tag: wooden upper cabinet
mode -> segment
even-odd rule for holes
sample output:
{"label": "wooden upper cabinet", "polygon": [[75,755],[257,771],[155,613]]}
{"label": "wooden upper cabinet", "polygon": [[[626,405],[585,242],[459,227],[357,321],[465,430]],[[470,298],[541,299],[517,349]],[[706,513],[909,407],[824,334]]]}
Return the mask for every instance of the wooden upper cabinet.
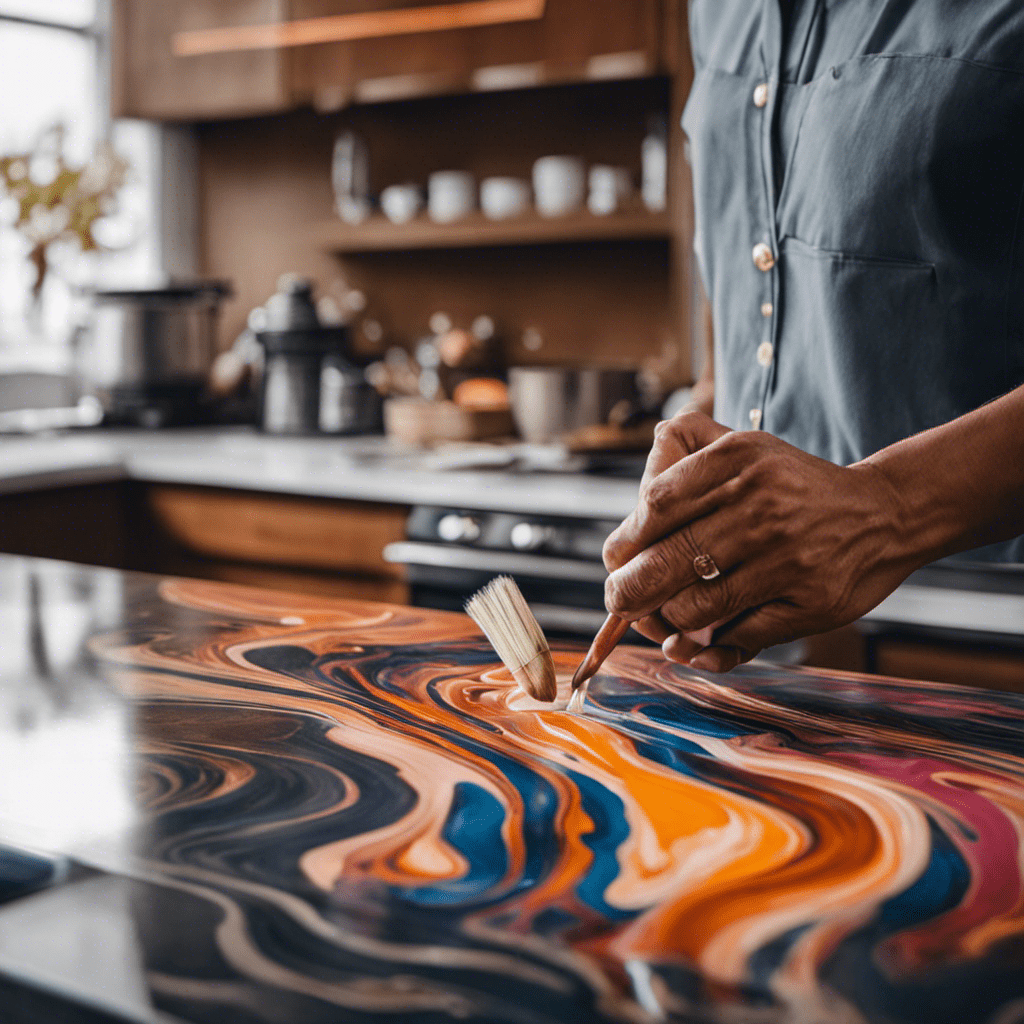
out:
{"label": "wooden upper cabinet", "polygon": [[115,0],[113,11],[112,110],[113,115],[161,120],[198,120],[269,113],[287,109],[291,104],[285,52],[279,49],[260,49],[187,56],[175,54],[174,44],[180,33],[226,26],[260,25],[287,19],[287,0]]}
{"label": "wooden upper cabinet", "polygon": [[[115,0],[114,113],[162,119],[194,120],[275,112],[306,104],[329,110],[355,102],[371,102],[453,92],[509,88],[600,78],[626,78],[673,71],[673,47],[667,42],[675,0],[331,0]],[[436,28],[448,16],[471,22],[470,27]]]}
{"label": "wooden upper cabinet", "polygon": [[[547,0],[539,19],[442,31],[314,45],[294,50],[291,79],[296,100],[323,108],[449,92],[511,88],[587,79],[636,77],[666,70],[662,50],[663,0]],[[339,9],[339,0],[293,0],[292,11],[302,18],[316,18]]]}

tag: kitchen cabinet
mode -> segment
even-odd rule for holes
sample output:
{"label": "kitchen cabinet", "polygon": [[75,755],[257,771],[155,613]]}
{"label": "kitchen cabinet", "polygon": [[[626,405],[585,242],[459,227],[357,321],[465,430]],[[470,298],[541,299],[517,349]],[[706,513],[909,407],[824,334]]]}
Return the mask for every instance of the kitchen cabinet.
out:
{"label": "kitchen cabinet", "polygon": [[286,0],[114,0],[112,15],[111,103],[114,116],[171,121],[187,121],[265,114],[289,108],[292,96],[287,77],[288,63],[284,52],[277,50],[245,51],[183,57],[172,52],[173,39],[178,32],[227,24],[261,24],[286,18]]}
{"label": "kitchen cabinet", "polygon": [[407,507],[366,502],[348,502],[210,488],[152,485],[146,490],[146,505],[156,524],[186,552],[203,557],[206,564],[200,575],[229,581],[342,596],[358,594],[376,600],[404,601],[408,596],[402,567],[385,562],[381,554],[385,545],[404,539]]}
{"label": "kitchen cabinet", "polygon": [[987,1024],[1017,1020],[1024,997],[1024,925],[1019,906],[1024,877],[1024,703],[1014,695],[846,674],[749,664],[720,679],[664,662],[659,651],[619,647],[591,683],[582,715],[563,710],[579,647],[554,646],[562,701],[546,706],[525,698],[466,616],[353,601],[317,601],[254,589],[0,558],[0,634],[4,651],[0,747],[7,755],[0,805],[4,844],[19,856],[45,849],[65,868],[31,895],[0,903],[0,990],[5,1022],[108,1019],[287,1024],[340,1020],[549,1021],[753,1020]]}
{"label": "kitchen cabinet", "polygon": [[403,568],[383,561],[382,550],[387,544],[403,539],[408,508],[398,505],[310,498],[232,490],[123,481],[115,483],[67,486],[0,495],[0,552],[217,580],[334,597],[358,597],[402,603],[409,599]]}
{"label": "kitchen cabinet", "polygon": [[[490,0],[448,5],[455,12],[495,10],[500,22],[436,31],[410,31],[374,36],[388,30],[388,20],[409,11],[419,21],[444,5],[368,0],[114,0],[113,110],[117,115],[168,120],[202,120],[279,112],[307,104],[326,110],[357,102],[372,102],[463,91],[505,89],[581,80],[635,78],[674,70],[676,44],[668,41],[678,0]],[[345,36],[346,17],[356,17],[364,37],[284,46],[294,36],[303,40],[332,39],[340,22]],[[540,17],[512,20],[519,8],[540,11]],[[270,34],[251,31],[257,26],[270,26]],[[373,14],[380,15],[380,26],[374,29]]]}
{"label": "kitchen cabinet", "polygon": [[[503,89],[591,79],[640,77],[666,70],[663,49],[664,4],[658,0],[547,0],[542,18],[502,25],[310,46],[294,52],[291,80],[295,100],[323,107],[340,106],[352,100],[370,102],[457,91]],[[315,17],[339,8],[338,0],[292,0],[293,17]]]}

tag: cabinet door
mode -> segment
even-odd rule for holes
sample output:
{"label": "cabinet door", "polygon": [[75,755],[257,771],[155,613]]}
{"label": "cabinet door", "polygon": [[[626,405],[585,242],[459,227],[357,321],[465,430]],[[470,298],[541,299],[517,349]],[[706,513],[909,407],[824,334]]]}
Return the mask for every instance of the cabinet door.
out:
{"label": "cabinet door", "polygon": [[114,0],[112,107],[114,115],[164,120],[196,120],[267,113],[285,109],[289,104],[286,52],[275,48],[183,56],[175,53],[175,38],[179,32],[222,27],[269,24],[288,18],[287,0]]}
{"label": "cabinet door", "polygon": [[[351,102],[370,102],[466,90],[514,88],[595,78],[629,78],[666,71],[663,42],[666,0],[548,0],[539,19],[304,46],[293,50],[290,74],[294,99],[321,107],[338,107]],[[292,19],[330,18],[346,11],[418,6],[411,2],[397,4],[391,0],[291,0]]]}

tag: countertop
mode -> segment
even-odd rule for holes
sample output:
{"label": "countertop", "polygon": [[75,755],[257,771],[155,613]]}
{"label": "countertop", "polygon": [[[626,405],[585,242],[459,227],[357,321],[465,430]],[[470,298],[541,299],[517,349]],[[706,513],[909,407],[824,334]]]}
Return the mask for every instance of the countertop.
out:
{"label": "countertop", "polygon": [[119,479],[220,487],[320,497],[403,504],[436,504],[462,508],[621,520],[635,507],[638,490],[637,480],[561,473],[521,473],[500,469],[438,469],[438,458],[378,437],[275,438],[247,428],[198,428],[161,431],[106,430],[35,438],[4,438],[0,443],[0,492]]}
{"label": "countertop", "polygon": [[[664,662],[657,651],[620,647],[593,682],[582,716],[525,699],[466,617],[440,612],[301,597],[198,581],[172,580],[0,556],[0,897],[0,992],[15,1020],[30,1019],[37,992],[138,1023],[489,1022],[856,1022],[976,1024],[1019,1020],[1024,987],[1024,696],[754,664],[718,678]],[[563,692],[581,650],[558,646],[555,655]]]}
{"label": "countertop", "polygon": [[[249,427],[163,430],[101,430],[30,438],[6,437],[0,440],[0,493],[121,480],[205,486],[406,505],[421,504],[543,515],[622,520],[635,508],[639,481],[614,477],[549,472],[515,472],[507,468],[463,469],[440,468],[444,453],[429,454],[379,436],[290,438],[268,436]],[[875,623],[953,630],[966,636],[1024,637],[1024,567],[1014,566],[1002,571],[965,563],[939,570],[923,569],[864,618]]]}

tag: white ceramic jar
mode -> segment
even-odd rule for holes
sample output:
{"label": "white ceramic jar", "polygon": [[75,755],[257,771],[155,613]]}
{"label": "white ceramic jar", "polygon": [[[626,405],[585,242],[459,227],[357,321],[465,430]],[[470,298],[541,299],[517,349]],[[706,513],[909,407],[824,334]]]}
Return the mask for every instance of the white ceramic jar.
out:
{"label": "white ceramic jar", "polygon": [[577,211],[582,207],[586,197],[586,175],[584,163],[579,157],[556,155],[539,158],[533,166],[533,186],[536,209],[544,216],[552,217],[561,216]]}
{"label": "white ceramic jar", "polygon": [[520,178],[499,176],[486,178],[481,182],[480,195],[480,202],[482,210],[486,217],[493,220],[502,220],[520,216],[527,212],[530,206],[531,190],[528,182]]}
{"label": "white ceramic jar", "polygon": [[428,182],[428,197],[427,202],[428,214],[431,220],[440,223],[449,223],[462,219],[470,214],[476,208],[476,184],[473,175],[465,171],[439,171],[430,175]]}

